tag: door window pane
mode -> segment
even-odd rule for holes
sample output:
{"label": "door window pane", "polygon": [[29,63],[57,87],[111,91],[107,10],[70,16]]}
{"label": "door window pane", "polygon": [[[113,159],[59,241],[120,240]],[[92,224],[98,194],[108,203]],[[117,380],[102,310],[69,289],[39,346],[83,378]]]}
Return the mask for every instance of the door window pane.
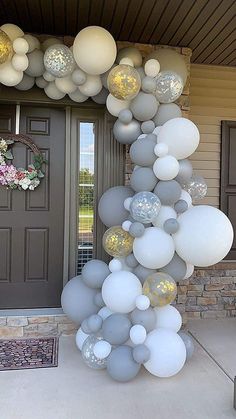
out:
{"label": "door window pane", "polygon": [[79,161],[79,166],[78,193],[79,197],[78,202],[79,202],[78,209],[78,255],[77,274],[80,274],[85,263],[93,257],[93,236],[94,214],[94,153],[95,137],[94,132],[95,128],[95,124],[91,122],[80,122],[80,140],[79,148],[80,152]]}

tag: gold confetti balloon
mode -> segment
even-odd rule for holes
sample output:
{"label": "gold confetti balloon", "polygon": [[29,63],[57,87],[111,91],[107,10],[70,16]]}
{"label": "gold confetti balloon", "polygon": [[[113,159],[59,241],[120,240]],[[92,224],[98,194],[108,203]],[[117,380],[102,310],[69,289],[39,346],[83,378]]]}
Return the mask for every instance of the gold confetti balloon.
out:
{"label": "gold confetti balloon", "polygon": [[128,256],[132,251],[133,247],[133,242],[134,238],[127,232],[123,230],[120,226],[115,226],[110,228],[104,233],[103,240],[103,246],[106,252],[110,255],[117,258],[124,257]]}
{"label": "gold confetti balloon", "polygon": [[6,33],[0,29],[0,64],[4,64],[13,53],[12,43],[10,39]]}
{"label": "gold confetti balloon", "polygon": [[176,296],[177,292],[177,288],[176,283],[173,278],[169,275],[163,272],[158,272],[152,274],[148,276],[143,285],[143,294],[147,296],[150,300],[152,307],[160,307],[164,306],[173,302]]}
{"label": "gold confetti balloon", "polygon": [[139,92],[141,85],[141,80],[138,71],[134,67],[127,65],[122,64],[113,68],[109,73],[107,82],[108,84],[108,88],[111,94],[116,98],[122,100],[130,100],[134,98]]}

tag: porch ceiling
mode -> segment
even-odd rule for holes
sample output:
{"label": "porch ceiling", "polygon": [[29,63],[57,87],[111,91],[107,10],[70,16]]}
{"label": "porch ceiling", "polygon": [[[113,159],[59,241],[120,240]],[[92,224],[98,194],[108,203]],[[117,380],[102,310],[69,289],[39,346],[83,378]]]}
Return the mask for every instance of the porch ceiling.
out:
{"label": "porch ceiling", "polygon": [[101,25],[110,31],[116,40],[144,43],[159,44],[188,47],[193,50],[192,61],[198,63],[236,66],[236,0],[230,0],[1,0],[0,15],[0,24],[9,22],[17,24],[26,32],[56,35],[70,35],[74,36],[83,28],[89,25]]}

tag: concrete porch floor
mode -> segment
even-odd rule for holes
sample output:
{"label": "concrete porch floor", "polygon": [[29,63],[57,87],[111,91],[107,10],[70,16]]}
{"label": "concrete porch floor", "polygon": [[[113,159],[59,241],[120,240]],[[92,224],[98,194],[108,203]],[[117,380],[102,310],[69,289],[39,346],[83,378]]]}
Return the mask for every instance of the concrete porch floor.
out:
{"label": "concrete porch floor", "polygon": [[195,344],[196,349],[193,357],[178,375],[169,379],[158,379],[143,370],[134,381],[126,384],[117,383],[111,380],[104,371],[95,371],[85,366],[77,349],[74,342],[74,336],[64,336],[60,337],[59,360],[59,368],[2,372],[0,374],[0,419],[7,419],[209,419],[215,419],[236,418],[236,412],[233,408],[233,379],[236,372],[236,318],[218,320],[196,320],[188,323],[188,329],[197,340]]}

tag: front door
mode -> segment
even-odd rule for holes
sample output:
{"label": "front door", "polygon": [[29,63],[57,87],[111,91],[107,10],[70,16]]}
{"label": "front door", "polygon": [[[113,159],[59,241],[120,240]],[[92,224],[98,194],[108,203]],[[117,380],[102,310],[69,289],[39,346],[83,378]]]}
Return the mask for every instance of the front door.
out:
{"label": "front door", "polygon": [[[45,176],[40,185],[33,191],[8,190],[4,187],[0,187],[0,308],[27,308],[60,307],[60,296],[63,284],[64,201],[65,177],[65,111],[61,109],[38,107],[21,106],[19,127],[20,133],[30,136],[43,153],[48,163],[45,167]],[[0,105],[0,136],[15,132],[15,120],[16,107]],[[31,151],[21,144],[16,143],[13,149],[14,165],[18,167],[27,167],[33,157]]]}

